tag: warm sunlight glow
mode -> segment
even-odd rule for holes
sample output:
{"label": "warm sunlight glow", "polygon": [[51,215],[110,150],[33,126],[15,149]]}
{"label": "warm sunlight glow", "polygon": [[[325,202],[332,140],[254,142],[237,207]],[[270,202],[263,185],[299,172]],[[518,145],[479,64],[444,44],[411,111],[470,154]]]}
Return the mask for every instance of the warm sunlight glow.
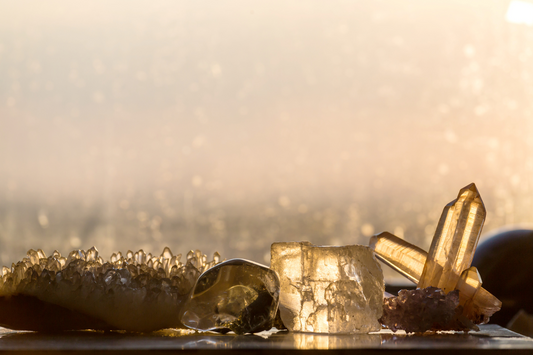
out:
{"label": "warm sunlight glow", "polygon": [[509,5],[506,15],[506,20],[512,23],[520,24],[524,24],[529,26],[533,26],[533,3],[524,1],[517,0],[513,0]]}

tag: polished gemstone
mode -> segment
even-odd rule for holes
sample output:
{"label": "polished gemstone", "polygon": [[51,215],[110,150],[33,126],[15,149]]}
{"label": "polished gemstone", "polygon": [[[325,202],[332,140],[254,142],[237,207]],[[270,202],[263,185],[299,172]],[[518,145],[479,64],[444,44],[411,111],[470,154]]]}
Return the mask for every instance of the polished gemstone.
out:
{"label": "polished gemstone", "polygon": [[384,286],[382,270],[368,247],[356,245],[348,246],[315,246],[307,242],[285,242],[271,244],[271,266],[280,276],[281,289],[280,300],[280,316],[288,330],[307,332],[326,333],[356,333],[380,330],[379,318],[382,312]]}
{"label": "polished gemstone", "polygon": [[278,275],[272,270],[259,264],[243,259],[232,259],[219,264],[203,273],[198,279],[191,296],[184,307],[184,313],[180,321],[187,327],[198,330],[215,330],[223,332],[232,331],[238,334],[252,333],[272,329],[278,308],[280,287]]}

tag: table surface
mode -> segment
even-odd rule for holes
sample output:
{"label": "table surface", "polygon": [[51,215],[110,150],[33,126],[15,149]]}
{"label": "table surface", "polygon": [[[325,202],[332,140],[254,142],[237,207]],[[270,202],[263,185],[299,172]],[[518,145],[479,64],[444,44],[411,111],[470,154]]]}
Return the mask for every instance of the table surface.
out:
{"label": "table surface", "polygon": [[335,335],[304,333],[295,333],[284,331],[277,332],[273,331],[260,333],[256,335],[239,335],[208,333],[185,334],[178,330],[168,330],[147,334],[136,334],[120,332],[103,332],[87,331],[67,332],[54,334],[14,331],[0,327],[0,353],[22,352],[26,353],[83,352],[91,351],[124,352],[152,351],[159,352],[201,353],[225,350],[244,353],[284,353],[302,350],[332,350],[336,353],[352,352],[356,348],[359,354],[380,352],[411,353],[417,350],[437,352],[448,352],[451,348],[456,353],[472,354],[476,352],[491,353],[533,353],[533,339],[513,332],[497,325],[482,325],[480,332],[462,333],[443,333],[419,335],[409,335],[387,331],[368,334]]}

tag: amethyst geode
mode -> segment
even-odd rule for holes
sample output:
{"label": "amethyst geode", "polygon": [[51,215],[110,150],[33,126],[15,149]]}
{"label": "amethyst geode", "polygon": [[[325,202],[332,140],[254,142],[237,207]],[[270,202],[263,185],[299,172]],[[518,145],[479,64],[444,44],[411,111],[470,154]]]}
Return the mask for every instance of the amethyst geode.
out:
{"label": "amethyst geode", "polygon": [[422,333],[428,331],[435,331],[448,330],[463,331],[478,330],[477,326],[462,314],[462,306],[459,306],[459,291],[457,290],[445,294],[441,289],[433,287],[413,290],[400,290],[397,297],[384,298],[383,310],[383,314],[379,321],[385,326],[395,332],[398,330],[404,330],[408,333]]}

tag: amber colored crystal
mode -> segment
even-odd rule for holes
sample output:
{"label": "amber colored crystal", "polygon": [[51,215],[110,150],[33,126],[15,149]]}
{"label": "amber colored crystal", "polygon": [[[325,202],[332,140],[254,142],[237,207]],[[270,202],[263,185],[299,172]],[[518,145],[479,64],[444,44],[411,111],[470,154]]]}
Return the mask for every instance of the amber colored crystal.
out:
{"label": "amber colored crystal", "polygon": [[377,258],[402,274],[415,284],[418,283],[423,270],[425,261],[427,256],[426,252],[414,245],[388,232],[383,232],[379,234],[371,237],[369,246],[376,254]]}
{"label": "amber colored crystal", "polygon": [[[421,249],[400,238],[388,232],[384,232],[372,237],[370,241],[370,248],[373,249],[378,259],[395,269],[414,283],[418,283],[427,257],[427,253]],[[485,324],[493,314],[501,308],[502,303],[493,295],[481,287],[481,278],[475,267],[471,267],[463,272],[457,284],[457,288],[460,292],[460,303],[464,308],[464,314],[476,324]],[[470,294],[470,298],[465,296]]]}
{"label": "amber colored crystal", "polygon": [[476,267],[470,267],[462,272],[457,284],[457,289],[461,290],[459,295],[461,304],[464,305],[471,301],[475,295],[481,287],[482,283],[481,277]]}
{"label": "amber colored crystal", "polygon": [[457,198],[445,206],[436,230],[418,286],[420,288],[425,288],[431,286],[443,289],[446,293],[455,289],[462,272],[470,267],[486,215],[486,211],[482,200],[476,187],[473,183],[460,190]]}
{"label": "amber colored crystal", "polygon": [[315,246],[308,242],[278,242],[271,245],[271,267],[280,276],[280,316],[287,329],[298,332],[325,333],[365,333],[382,329],[378,320],[382,314],[384,287],[383,274],[379,264],[370,248],[359,245],[337,246]]}

